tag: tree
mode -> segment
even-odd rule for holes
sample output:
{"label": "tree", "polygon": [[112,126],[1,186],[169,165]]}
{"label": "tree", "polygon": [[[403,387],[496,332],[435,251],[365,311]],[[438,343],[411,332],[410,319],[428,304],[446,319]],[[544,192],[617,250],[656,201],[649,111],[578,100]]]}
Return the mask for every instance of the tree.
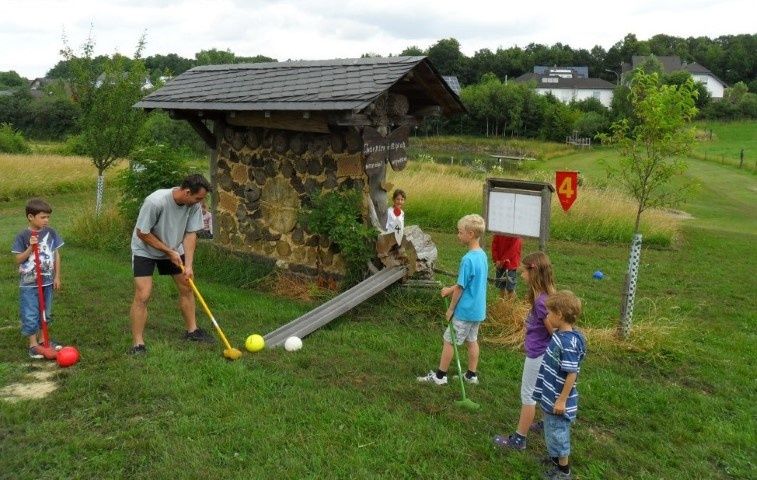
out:
{"label": "tree", "polygon": [[463,72],[464,64],[467,59],[461,51],[459,42],[453,38],[440,40],[428,49],[428,57],[431,62],[442,75],[459,75]]}
{"label": "tree", "polygon": [[630,334],[637,271],[641,245],[640,219],[643,212],[650,208],[674,206],[684,198],[692,185],[674,186],[670,184],[673,178],[686,172],[686,164],[679,156],[690,150],[694,140],[694,130],[689,124],[698,111],[695,106],[696,88],[691,78],[681,85],[664,85],[658,73],[647,74],[637,68],[634,73],[630,86],[630,104],[635,121],[633,128],[629,119],[624,118],[611,125],[611,134],[599,136],[603,142],[617,146],[620,151],[620,158],[616,164],[607,164],[608,174],[617,181],[637,202],[634,240],[632,246],[619,331],[624,338]]}
{"label": "tree", "polygon": [[93,57],[94,41],[91,33],[82,48],[82,55],[77,57],[64,37],[64,49],[60,52],[68,62],[72,75],[72,90],[81,110],[81,133],[84,150],[98,171],[96,202],[96,212],[99,213],[102,207],[104,184],[104,172],[122,158],[126,157],[135,146],[144,116],[142,112],[131,107],[142,97],[142,88],[147,77],[147,71],[141,58],[141,54],[145,44],[145,35],[140,36],[133,60],[116,53],[105,62],[103,72],[99,74]]}
{"label": "tree", "polygon": [[401,52],[400,52],[399,56],[424,56],[425,52],[420,48],[414,45],[406,48]]}
{"label": "tree", "polygon": [[237,63],[235,54],[228,49],[224,51],[221,51],[214,48],[209,50],[202,50],[195,54],[196,62],[195,62],[197,66],[205,65],[209,65],[232,64]]}
{"label": "tree", "polygon": [[25,79],[21,77],[18,73],[12,70],[5,72],[0,72],[0,88],[13,87],[18,87],[25,86],[27,83]]}

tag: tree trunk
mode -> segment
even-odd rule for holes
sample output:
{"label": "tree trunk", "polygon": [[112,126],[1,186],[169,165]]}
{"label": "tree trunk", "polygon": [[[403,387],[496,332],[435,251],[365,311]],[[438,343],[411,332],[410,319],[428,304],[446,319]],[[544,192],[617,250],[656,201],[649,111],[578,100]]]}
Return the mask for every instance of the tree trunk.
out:
{"label": "tree trunk", "polygon": [[104,177],[103,172],[98,172],[97,183],[95,212],[98,217],[101,212],[103,203],[104,189]]}
{"label": "tree trunk", "polygon": [[642,240],[642,233],[636,233],[633,238],[629,258],[628,270],[626,276],[625,286],[621,304],[621,316],[618,331],[619,336],[624,339],[629,338],[632,324],[633,312],[640,259]]}

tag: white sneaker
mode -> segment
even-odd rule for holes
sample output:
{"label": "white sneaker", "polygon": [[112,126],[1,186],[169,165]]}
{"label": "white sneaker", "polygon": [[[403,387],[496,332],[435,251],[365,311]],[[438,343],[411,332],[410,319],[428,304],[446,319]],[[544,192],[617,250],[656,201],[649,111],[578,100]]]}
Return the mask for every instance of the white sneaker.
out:
{"label": "white sneaker", "polygon": [[[468,377],[467,375],[463,375],[463,378],[467,384],[477,385],[479,384],[479,380],[477,375],[473,377]],[[459,376],[456,374],[454,375],[453,376],[453,380],[457,380]]]}
{"label": "white sneaker", "polygon": [[441,379],[437,378],[436,374],[433,370],[424,376],[417,377],[417,381],[421,383],[433,383],[437,385],[446,385],[448,382],[447,376],[442,377]]}

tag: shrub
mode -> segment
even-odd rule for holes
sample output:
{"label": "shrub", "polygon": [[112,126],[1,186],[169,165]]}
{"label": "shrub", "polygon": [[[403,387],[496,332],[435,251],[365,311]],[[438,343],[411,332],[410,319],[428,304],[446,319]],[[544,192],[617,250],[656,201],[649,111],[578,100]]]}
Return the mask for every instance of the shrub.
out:
{"label": "shrub", "polygon": [[165,112],[159,111],[154,111],[147,118],[141,129],[138,141],[140,145],[162,144],[170,147],[175,150],[183,152],[184,154],[205,155],[207,151],[205,144],[196,132],[190,127],[188,123],[182,120],[173,120]]}
{"label": "shrub", "polygon": [[174,150],[164,145],[153,145],[139,149],[131,153],[129,167],[120,172],[119,179],[121,184],[122,196],[118,206],[125,219],[129,222],[135,221],[144,198],[157,189],[174,187],[180,183],[189,171],[187,160]]}
{"label": "shrub", "polygon": [[596,134],[608,131],[610,123],[607,117],[601,114],[591,111],[582,114],[575,122],[573,127],[580,137],[588,137],[593,138]]}
{"label": "shrub", "polygon": [[325,236],[339,247],[347,268],[345,281],[349,284],[353,284],[362,279],[366,269],[367,263],[373,256],[373,243],[376,236],[375,230],[363,223],[362,214],[362,196],[358,190],[352,190],[335,191],[317,194],[312,200],[312,209],[303,211],[303,221],[309,231],[316,234]]}
{"label": "shrub", "polygon": [[0,126],[0,152],[7,153],[30,153],[31,150],[26,140],[20,132],[15,131],[10,123],[2,123]]}
{"label": "shrub", "polygon": [[128,249],[130,244],[132,223],[126,221],[123,216],[119,214],[118,210],[112,207],[103,209],[97,216],[92,207],[81,210],[73,220],[69,231],[65,232],[67,240],[73,245],[80,246],[92,250],[104,250],[114,252],[122,252]]}

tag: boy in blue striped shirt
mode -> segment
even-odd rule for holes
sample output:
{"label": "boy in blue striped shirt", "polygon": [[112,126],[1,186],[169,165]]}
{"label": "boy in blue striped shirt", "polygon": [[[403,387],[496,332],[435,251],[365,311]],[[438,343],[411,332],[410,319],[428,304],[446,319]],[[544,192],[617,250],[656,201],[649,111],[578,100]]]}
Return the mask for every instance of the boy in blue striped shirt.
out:
{"label": "boy in blue striped shirt", "polygon": [[544,414],[544,432],[546,445],[553,469],[547,473],[546,478],[553,479],[572,479],[569,462],[570,446],[570,427],[577,415],[578,397],[576,383],[581,363],[586,353],[586,342],[584,336],[572,327],[581,313],[581,301],[571,291],[563,290],[550,295],[546,303],[548,312],[547,319],[550,325],[557,329],[552,336],[541,365],[533,397],[541,407]]}

